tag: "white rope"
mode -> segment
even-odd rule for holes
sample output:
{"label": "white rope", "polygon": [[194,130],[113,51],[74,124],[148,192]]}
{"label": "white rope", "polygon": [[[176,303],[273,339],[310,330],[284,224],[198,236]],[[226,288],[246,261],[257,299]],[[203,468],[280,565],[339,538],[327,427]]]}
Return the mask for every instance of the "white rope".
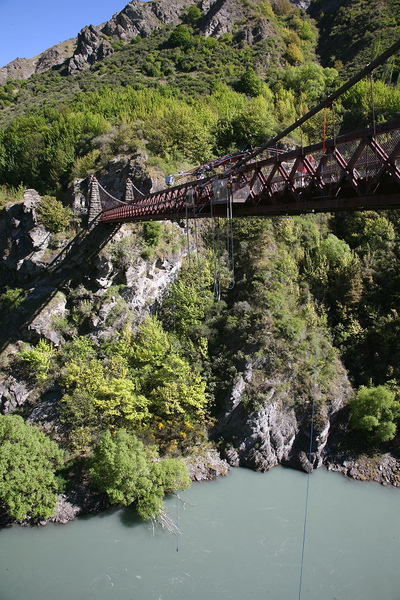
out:
{"label": "white rope", "polygon": [[111,195],[97,180],[98,185],[99,187],[111,200],[121,204],[125,205],[128,204],[124,201],[118,199]]}

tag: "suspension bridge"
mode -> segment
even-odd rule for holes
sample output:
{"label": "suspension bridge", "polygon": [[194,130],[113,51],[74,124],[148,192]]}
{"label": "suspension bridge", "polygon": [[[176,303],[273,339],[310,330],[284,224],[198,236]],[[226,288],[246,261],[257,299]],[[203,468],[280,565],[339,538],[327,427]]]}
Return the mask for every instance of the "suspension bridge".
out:
{"label": "suspension bridge", "polygon": [[309,213],[400,208],[400,118],[378,125],[373,121],[371,127],[347,134],[326,139],[325,130],[321,143],[286,151],[278,150],[277,143],[320,111],[333,106],[334,101],[359,81],[368,75],[400,49],[400,41],[398,41],[335,92],[280,134],[256,150],[247,153],[228,155],[192,170],[181,184],[174,185],[174,177],[167,177],[165,188],[145,195],[128,178],[124,200],[115,198],[104,189],[95,177],[91,178],[89,200],[89,222],[118,223],[151,220],[175,220],[206,217],[282,216]]}

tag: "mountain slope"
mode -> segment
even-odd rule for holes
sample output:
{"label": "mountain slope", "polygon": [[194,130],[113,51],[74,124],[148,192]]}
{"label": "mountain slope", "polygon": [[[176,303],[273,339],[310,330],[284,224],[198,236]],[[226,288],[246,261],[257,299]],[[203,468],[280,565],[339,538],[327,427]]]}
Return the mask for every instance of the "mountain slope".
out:
{"label": "mountain slope", "polygon": [[[327,1],[317,0],[312,0],[309,11],[310,15],[317,20],[320,31],[320,37],[318,51],[324,66],[340,66],[347,78],[359,70],[397,40],[400,34],[400,3],[396,0],[331,0]],[[396,82],[400,71],[400,58],[394,58],[386,68],[385,73],[386,79]]]}

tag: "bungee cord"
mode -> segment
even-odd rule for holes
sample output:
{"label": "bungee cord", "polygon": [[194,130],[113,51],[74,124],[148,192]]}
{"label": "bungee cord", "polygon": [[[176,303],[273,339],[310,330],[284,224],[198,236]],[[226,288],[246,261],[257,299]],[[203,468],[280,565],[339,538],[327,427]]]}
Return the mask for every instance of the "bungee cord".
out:
{"label": "bungee cord", "polygon": [[315,335],[314,364],[314,379],[313,384],[312,407],[310,429],[310,439],[308,455],[308,460],[309,464],[308,467],[304,516],[302,544],[299,583],[298,596],[298,600],[301,600],[302,596],[302,592],[304,571],[304,565],[306,542],[309,503],[310,481],[313,468],[312,463],[312,448],[314,433],[314,422],[316,401],[317,387],[318,354],[318,346],[319,342],[318,337],[318,323],[317,325]]}

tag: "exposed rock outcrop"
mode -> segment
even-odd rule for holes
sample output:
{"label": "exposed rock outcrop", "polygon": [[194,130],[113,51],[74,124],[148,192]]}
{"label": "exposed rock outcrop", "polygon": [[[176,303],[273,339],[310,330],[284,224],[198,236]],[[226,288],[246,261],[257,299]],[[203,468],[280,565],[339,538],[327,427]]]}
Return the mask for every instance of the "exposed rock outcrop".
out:
{"label": "exposed rock outcrop", "polygon": [[181,14],[184,7],[195,3],[193,0],[175,0],[169,3],[158,0],[153,0],[149,2],[143,2],[140,0],[132,0],[126,7],[103,26],[101,30],[105,35],[118,38],[125,42],[129,42],[133,38],[138,36],[142,37],[146,37],[157,28],[164,25],[174,25],[179,23]]}
{"label": "exposed rock outcrop", "polygon": [[76,44],[76,38],[72,38],[55,45],[36,57],[30,58],[17,58],[0,69],[0,85],[6,84],[8,80],[14,79],[19,80],[28,79],[31,75],[44,72],[61,65],[69,58],[73,55]]}
{"label": "exposed rock outcrop", "polygon": [[[117,13],[107,22],[96,26],[88,25],[81,30],[77,37],[56,45],[34,58],[18,58],[0,69],[0,85],[4,85],[9,79],[26,79],[36,73],[40,73],[67,63],[67,72],[72,75],[113,53],[111,38],[115,41],[120,40],[127,43],[136,37],[147,37],[155,30],[166,25],[174,26],[182,22],[182,12],[185,7],[196,4],[194,0],[174,0],[170,2],[163,0],[151,0],[146,2],[141,0],[132,0],[124,9]],[[261,17],[255,22],[243,24],[249,16],[254,16],[249,6],[236,0],[203,0],[200,5],[203,15],[199,25],[203,35],[219,37],[225,33],[236,31],[238,21],[243,25],[236,34],[235,40],[253,44],[274,34],[274,31],[268,20]],[[307,11],[312,0],[290,0],[295,6]]]}
{"label": "exposed rock outcrop", "polygon": [[260,471],[265,471],[279,464],[289,465],[306,471],[321,466],[323,461],[331,424],[336,415],[351,395],[351,387],[343,369],[338,364],[338,375],[325,398],[324,403],[316,402],[320,407],[316,414],[310,464],[307,453],[310,443],[310,428],[312,397],[303,404],[294,403],[290,393],[290,388],[286,390],[281,381],[265,380],[264,385],[266,400],[252,412],[246,404],[246,391],[252,382],[254,364],[248,364],[245,371],[237,377],[226,404],[226,410],[224,415],[216,429],[215,437],[222,437],[226,440],[225,457],[232,466],[244,466]]}
{"label": "exposed rock outcrop", "polygon": [[18,58],[9,63],[5,66],[0,69],[0,85],[5,85],[8,80],[12,79],[19,80],[24,79],[28,79],[31,75],[35,73],[35,63],[34,59]]}
{"label": "exposed rock outcrop", "polygon": [[111,45],[94,26],[90,25],[82,29],[78,36],[76,51],[68,63],[68,72],[70,75],[86,67],[91,65],[100,60],[113,53],[113,50]]}
{"label": "exposed rock outcrop", "polygon": [[400,460],[387,453],[387,454],[372,456],[363,455],[355,457],[347,457],[343,460],[338,460],[338,457],[330,457],[328,464],[328,470],[339,472],[353,479],[361,481],[373,481],[385,485],[391,484],[395,487],[400,487]]}
{"label": "exposed rock outcrop", "polygon": [[222,459],[217,451],[211,445],[190,449],[190,455],[185,459],[192,481],[200,481],[211,480],[227,474],[230,468],[228,462]]}
{"label": "exposed rock outcrop", "polygon": [[0,414],[6,414],[13,412],[19,408],[28,400],[32,390],[28,388],[24,382],[18,381],[12,375],[0,375]]}
{"label": "exposed rock outcrop", "polygon": [[23,203],[7,206],[0,220],[0,261],[6,272],[13,272],[19,279],[39,273],[43,266],[43,258],[50,240],[50,234],[43,226],[38,223],[37,214],[37,206],[41,199],[39,194],[34,190],[25,190]]}

